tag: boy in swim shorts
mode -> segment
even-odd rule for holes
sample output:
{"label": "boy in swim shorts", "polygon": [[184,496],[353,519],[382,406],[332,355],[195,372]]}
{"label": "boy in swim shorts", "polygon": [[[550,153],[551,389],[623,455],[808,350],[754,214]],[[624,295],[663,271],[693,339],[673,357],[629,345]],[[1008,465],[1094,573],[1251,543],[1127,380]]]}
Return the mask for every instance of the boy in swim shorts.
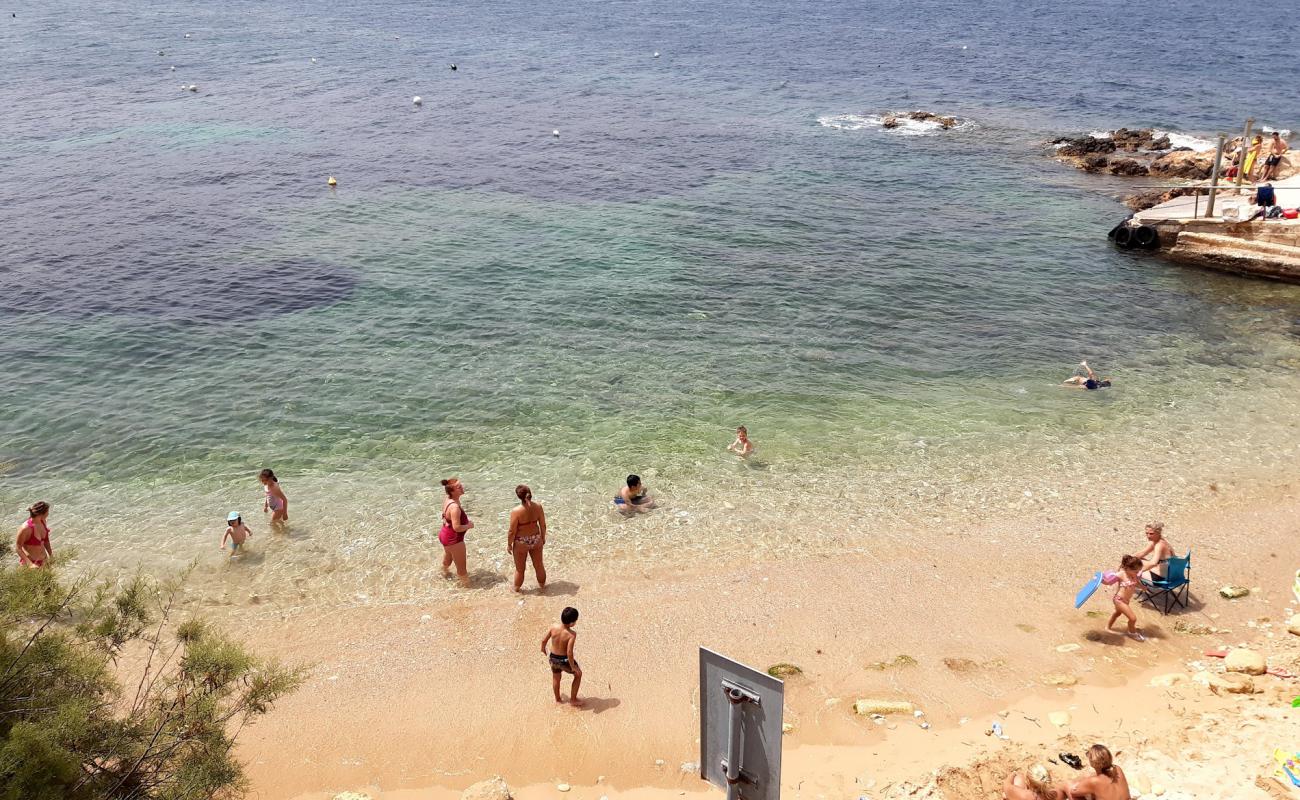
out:
{"label": "boy in swim shorts", "polygon": [[228,516],[228,525],[222,540],[221,547],[224,551],[228,538],[230,542],[230,559],[239,556],[246,541],[252,535],[250,529],[243,523],[239,512],[231,512]]}
{"label": "boy in swim shorts", "polygon": [[569,702],[575,706],[582,706],[582,701],[577,697],[582,678],[582,672],[574,656],[577,633],[573,630],[580,613],[573,607],[566,607],[562,612],[559,623],[551,626],[542,641],[541,646],[542,652],[547,655],[552,674],[553,691],[555,703],[563,703],[561,695],[561,676],[566,672],[573,676]]}

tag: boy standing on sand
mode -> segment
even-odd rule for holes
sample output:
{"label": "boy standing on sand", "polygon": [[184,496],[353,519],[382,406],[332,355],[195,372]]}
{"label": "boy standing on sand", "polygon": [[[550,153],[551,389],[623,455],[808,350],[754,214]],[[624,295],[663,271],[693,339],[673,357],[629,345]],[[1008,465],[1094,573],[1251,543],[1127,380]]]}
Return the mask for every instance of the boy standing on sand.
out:
{"label": "boy standing on sand", "polygon": [[553,692],[556,703],[562,703],[561,690],[561,676],[565,671],[573,676],[570,695],[570,703],[575,706],[582,706],[582,701],[577,697],[582,677],[582,672],[574,656],[577,633],[572,629],[579,616],[579,612],[573,607],[566,607],[562,612],[559,623],[551,626],[542,641],[541,649],[548,657],[552,673]]}

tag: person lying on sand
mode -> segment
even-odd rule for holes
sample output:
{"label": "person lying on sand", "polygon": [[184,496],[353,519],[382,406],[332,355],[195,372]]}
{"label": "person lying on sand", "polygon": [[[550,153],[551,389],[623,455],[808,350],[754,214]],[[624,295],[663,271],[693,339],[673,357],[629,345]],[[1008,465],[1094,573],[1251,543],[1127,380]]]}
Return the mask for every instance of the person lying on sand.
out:
{"label": "person lying on sand", "polygon": [[632,474],[627,477],[626,486],[621,489],[619,495],[614,498],[615,506],[624,513],[638,513],[648,511],[654,507],[654,501],[649,495],[639,475]]}
{"label": "person lying on sand", "polygon": [[1085,360],[1081,362],[1079,366],[1086,371],[1086,375],[1075,375],[1063,382],[1063,385],[1073,388],[1082,388],[1088,390],[1094,390],[1111,386],[1111,382],[1109,378],[1099,379]]}
{"label": "person lying on sand", "polygon": [[1063,783],[1058,788],[1062,797],[1074,800],[1090,798],[1094,800],[1129,800],[1131,795],[1124,772],[1120,767],[1114,765],[1111,752],[1104,745],[1096,744],[1089,748],[1086,755],[1090,764],[1094,771],[1094,775]]}
{"label": "person lying on sand", "polygon": [[1149,544],[1145,549],[1135,555],[1144,561],[1142,572],[1151,572],[1152,577],[1156,579],[1164,579],[1167,574],[1167,561],[1174,556],[1174,549],[1163,537],[1163,522],[1152,522],[1146,526],[1145,531]]}
{"label": "person lying on sand", "polygon": [[567,607],[561,612],[560,623],[551,626],[542,641],[541,646],[542,653],[547,654],[552,674],[553,692],[555,703],[562,703],[561,688],[562,673],[567,672],[573,676],[569,702],[575,706],[582,706],[582,701],[577,697],[582,678],[582,672],[574,656],[577,633],[572,629],[580,614],[574,607]]}
{"label": "person lying on sand", "polygon": [[1008,775],[1003,787],[1003,800],[1059,800],[1062,796],[1060,792],[1049,785],[1049,776],[1045,767],[1040,764],[1036,764],[1025,770],[1018,770]]}

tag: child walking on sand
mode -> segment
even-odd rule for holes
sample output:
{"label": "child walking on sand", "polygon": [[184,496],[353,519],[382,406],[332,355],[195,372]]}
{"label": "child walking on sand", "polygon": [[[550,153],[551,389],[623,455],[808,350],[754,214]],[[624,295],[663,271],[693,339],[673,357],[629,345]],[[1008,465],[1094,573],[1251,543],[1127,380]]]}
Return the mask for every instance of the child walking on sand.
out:
{"label": "child walking on sand", "polygon": [[736,440],[726,450],[735,452],[739,458],[746,459],[755,449],[753,444],[748,438],[746,426],[739,426],[736,430]]}
{"label": "child walking on sand", "polygon": [[1135,614],[1131,607],[1131,602],[1140,585],[1139,575],[1143,567],[1143,561],[1135,556],[1125,554],[1122,558],[1117,590],[1113,598],[1115,609],[1107,624],[1107,630],[1113,630],[1114,623],[1122,616],[1126,617],[1128,630],[1126,635],[1139,642],[1145,641],[1145,637],[1137,631]]}
{"label": "child walking on sand", "polygon": [[278,529],[288,522],[287,498],[280,486],[274,473],[270,468],[261,470],[259,479],[266,491],[266,498],[264,504],[264,513],[271,512],[271,525]]}
{"label": "child walking on sand", "polygon": [[252,535],[251,530],[243,523],[239,512],[231,512],[228,516],[228,525],[222,540],[221,547],[224,552],[228,539],[230,543],[230,558],[235,558],[240,555],[243,547],[248,538]]}
{"label": "child walking on sand", "polygon": [[555,703],[562,703],[561,690],[561,675],[566,672],[573,676],[569,702],[575,706],[582,706],[582,701],[577,697],[582,678],[582,672],[574,656],[577,633],[572,629],[580,614],[574,607],[567,607],[562,610],[559,624],[552,624],[541,643],[542,653],[547,654],[552,674],[553,691]]}

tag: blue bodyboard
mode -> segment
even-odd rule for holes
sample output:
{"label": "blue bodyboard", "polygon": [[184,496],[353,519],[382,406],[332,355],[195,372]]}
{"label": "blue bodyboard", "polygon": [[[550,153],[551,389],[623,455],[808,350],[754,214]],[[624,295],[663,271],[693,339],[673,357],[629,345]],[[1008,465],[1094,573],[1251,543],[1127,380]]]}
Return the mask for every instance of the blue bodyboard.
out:
{"label": "blue bodyboard", "polygon": [[1101,572],[1097,572],[1079,592],[1075,595],[1075,608],[1077,609],[1087,602],[1102,584],[1103,577]]}

